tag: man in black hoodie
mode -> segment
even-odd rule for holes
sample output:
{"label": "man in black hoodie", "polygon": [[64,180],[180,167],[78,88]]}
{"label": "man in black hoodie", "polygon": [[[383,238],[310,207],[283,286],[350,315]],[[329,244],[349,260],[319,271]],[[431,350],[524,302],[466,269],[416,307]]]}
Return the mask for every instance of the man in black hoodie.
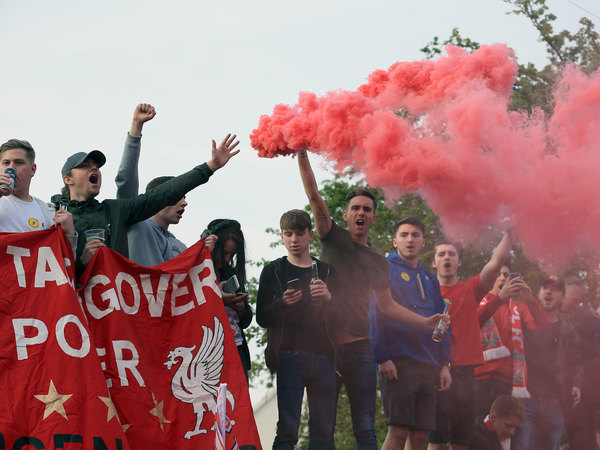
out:
{"label": "man in black hoodie", "polygon": [[330,270],[328,265],[312,258],[309,252],[309,245],[313,235],[310,216],[304,211],[295,209],[284,213],[280,220],[281,236],[289,254],[266,265],[261,273],[257,301],[257,323],[268,330],[268,345],[265,353],[267,365],[272,372],[277,372],[277,396],[279,417],[273,449],[292,449],[297,444],[303,395],[306,387],[309,409],[309,449],[329,449],[334,426],[336,405],[336,376],[334,366],[334,347],[329,331],[328,314],[332,296],[328,287]]}

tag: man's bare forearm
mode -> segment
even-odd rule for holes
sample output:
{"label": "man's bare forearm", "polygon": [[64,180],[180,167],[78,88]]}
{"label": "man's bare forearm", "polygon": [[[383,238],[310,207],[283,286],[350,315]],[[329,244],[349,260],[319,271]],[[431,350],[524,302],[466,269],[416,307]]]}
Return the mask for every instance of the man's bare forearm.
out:
{"label": "man's bare forearm", "polygon": [[300,173],[304,188],[306,194],[314,217],[317,234],[321,238],[325,237],[331,228],[331,218],[326,203],[319,193],[316,181],[306,150],[300,150],[297,155]]}
{"label": "man's bare forearm", "polygon": [[490,259],[481,272],[481,280],[483,285],[488,291],[492,289],[500,270],[508,258],[513,245],[510,231],[505,231],[501,240],[494,250]]}

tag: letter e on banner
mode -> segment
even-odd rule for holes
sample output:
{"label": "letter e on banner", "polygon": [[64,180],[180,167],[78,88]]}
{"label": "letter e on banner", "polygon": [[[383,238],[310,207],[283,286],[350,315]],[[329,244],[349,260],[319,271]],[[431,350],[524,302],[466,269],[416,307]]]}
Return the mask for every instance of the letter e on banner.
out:
{"label": "letter e on banner", "polygon": [[[205,259],[201,264],[194,266],[190,269],[189,274],[197,301],[198,306],[206,303],[206,299],[202,290],[202,286],[207,286],[213,290],[218,297],[222,297],[218,285],[217,280],[212,261],[209,259]],[[199,276],[205,269],[208,269],[208,275],[201,279]]]}
{"label": "letter e on banner", "polygon": [[189,292],[187,286],[178,286],[187,276],[187,272],[182,274],[175,274],[173,278],[172,286],[173,286],[171,297],[171,312],[173,316],[181,315],[187,312],[195,306],[192,299],[184,305],[176,306],[176,298],[178,297],[187,295]]}

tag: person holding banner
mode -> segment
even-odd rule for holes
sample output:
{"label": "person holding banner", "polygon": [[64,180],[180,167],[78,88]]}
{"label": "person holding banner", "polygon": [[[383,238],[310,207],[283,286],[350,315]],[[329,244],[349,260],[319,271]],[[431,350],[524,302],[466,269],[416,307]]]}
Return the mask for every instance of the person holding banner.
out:
{"label": "person holding banner", "polygon": [[218,147],[213,139],[212,144],[212,158],[208,161],[144,194],[128,199],[109,199],[99,202],[94,198],[100,193],[102,177],[100,169],[106,161],[104,154],[96,149],[88,153],[79,152],[72,155],[67,159],[62,169],[64,185],[61,195],[54,196],[52,200],[56,203],[67,203],[68,210],[72,213],[76,230],[82,234],[89,229],[104,229],[104,239],[93,239],[86,242],[80,238],[77,247],[76,271],[79,276],[100,246],[107,245],[127,258],[129,254],[128,250],[127,229],[133,224],[149,218],[163,208],[177,202],[189,191],[201,184],[206,183],[215,171],[226,165],[230,158],[240,152],[235,149],[240,141],[235,141],[236,135],[227,134]]}
{"label": "person holding banner", "polygon": [[[251,368],[251,362],[249,349],[243,330],[250,325],[253,317],[252,310],[248,302],[248,295],[245,291],[246,278],[245,261],[245,239],[238,221],[230,219],[215,219],[208,224],[207,228],[202,234],[207,239],[212,239],[216,242],[211,251],[213,262],[226,312],[231,326],[246,378],[248,381],[248,373]],[[223,286],[234,276],[236,277],[239,287],[230,292]]]}
{"label": "person holding banner", "polygon": [[[0,162],[2,173],[0,173],[0,185],[14,187],[0,190],[0,232],[25,232],[41,230],[49,228],[53,225],[62,227],[67,235],[74,251],[77,244],[77,234],[74,227],[72,216],[68,211],[60,210],[55,212],[53,207],[40,199],[30,195],[30,185],[37,168],[35,161],[35,151],[27,140],[11,139],[0,146]],[[14,177],[8,175],[12,169]]]}

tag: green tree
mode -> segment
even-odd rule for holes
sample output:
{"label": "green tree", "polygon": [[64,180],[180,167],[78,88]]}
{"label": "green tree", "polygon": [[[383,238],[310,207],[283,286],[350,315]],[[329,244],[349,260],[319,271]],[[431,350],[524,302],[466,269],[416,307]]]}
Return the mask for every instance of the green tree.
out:
{"label": "green tree", "polygon": [[519,65],[519,75],[514,87],[512,108],[516,110],[521,109],[526,109],[530,111],[535,107],[539,107],[547,113],[552,113],[553,107],[551,92],[562,68],[569,63],[579,66],[583,72],[589,74],[597,69],[600,64],[600,38],[591,20],[585,17],[580,20],[581,28],[573,34],[567,30],[554,31],[554,23],[557,17],[550,12],[545,0],[503,0],[513,6],[512,13],[526,17],[539,33],[539,40],[545,44],[549,64],[540,69],[529,63]]}

